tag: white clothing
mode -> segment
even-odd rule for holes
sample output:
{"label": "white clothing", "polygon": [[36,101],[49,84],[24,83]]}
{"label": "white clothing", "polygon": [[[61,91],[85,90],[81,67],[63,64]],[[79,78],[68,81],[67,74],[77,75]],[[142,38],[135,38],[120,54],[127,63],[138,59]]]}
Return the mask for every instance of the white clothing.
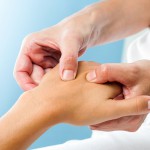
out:
{"label": "white clothing", "polygon": [[[69,141],[63,144],[54,146],[47,147],[39,149],[37,150],[150,150],[150,115],[148,115],[145,121],[138,131],[136,132],[115,131],[111,132],[95,131],[93,131],[91,138],[83,140],[75,140]],[[140,37],[130,45],[127,51],[126,61],[131,62],[142,59],[150,59],[150,31],[149,31]]]}

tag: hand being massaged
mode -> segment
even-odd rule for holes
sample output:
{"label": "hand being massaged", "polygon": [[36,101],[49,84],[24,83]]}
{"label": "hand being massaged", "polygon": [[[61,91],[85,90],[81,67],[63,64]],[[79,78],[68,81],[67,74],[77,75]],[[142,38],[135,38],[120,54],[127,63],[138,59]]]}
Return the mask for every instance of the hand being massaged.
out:
{"label": "hand being massaged", "polygon": [[[35,100],[36,98],[38,102],[40,96],[39,105],[42,105],[44,99],[46,105],[45,105],[44,109],[49,109],[49,106],[53,106],[57,111],[60,121],[77,125],[88,125],[106,121],[124,116],[131,115],[135,115],[147,112],[148,108],[147,96],[142,102],[141,99],[142,97],[138,97],[124,101],[125,100],[114,100],[114,98],[118,96],[122,91],[119,85],[115,83],[97,84],[88,82],[86,79],[86,75],[89,70],[96,68],[99,64],[92,62],[80,62],[79,67],[78,74],[75,80],[69,81],[70,82],[62,81],[59,77],[58,66],[46,74],[42,80],[39,86],[33,90],[37,94],[34,94]],[[59,115],[62,114],[62,116]]]}
{"label": "hand being massaged", "polygon": [[13,149],[17,150],[25,149],[30,145],[43,133],[49,128],[59,123],[67,123],[75,125],[90,125],[104,122],[110,120],[119,118],[124,116],[133,115],[145,114],[149,112],[148,108],[149,96],[139,96],[134,98],[123,100],[114,100],[122,91],[121,87],[115,83],[109,83],[101,84],[91,83],[86,80],[86,74],[90,71],[96,68],[99,64],[92,62],[79,62],[79,67],[76,79],[71,81],[62,81],[59,76],[59,71],[58,73],[59,66],[57,66],[45,74],[40,83],[37,87],[31,90],[24,93],[19,99],[13,107],[1,118],[0,123],[0,146],[2,150]]}

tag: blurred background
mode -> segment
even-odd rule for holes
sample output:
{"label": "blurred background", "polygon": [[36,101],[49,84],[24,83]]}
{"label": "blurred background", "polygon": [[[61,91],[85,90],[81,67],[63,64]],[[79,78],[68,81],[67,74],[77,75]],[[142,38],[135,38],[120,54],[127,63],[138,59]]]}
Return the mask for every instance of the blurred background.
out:
{"label": "blurred background", "polygon": [[[25,36],[32,32],[34,32],[53,25],[57,23],[64,18],[74,13],[88,5],[98,1],[94,0],[71,1],[67,0],[23,0],[0,0],[0,85],[1,83],[0,90],[0,117],[9,110],[9,109],[15,102],[23,91],[21,91],[13,77],[13,69],[20,47],[22,41]],[[62,143],[68,140],[75,139],[82,139],[90,137],[91,131],[86,127],[76,127],[74,126],[61,124],[54,127],[49,130],[36,141],[29,149],[35,148],[58,144]],[[96,61],[101,63],[116,62],[120,62],[122,53],[123,45],[123,41],[119,41],[114,43],[109,44],[95,47],[88,50],[79,60],[89,60]]]}

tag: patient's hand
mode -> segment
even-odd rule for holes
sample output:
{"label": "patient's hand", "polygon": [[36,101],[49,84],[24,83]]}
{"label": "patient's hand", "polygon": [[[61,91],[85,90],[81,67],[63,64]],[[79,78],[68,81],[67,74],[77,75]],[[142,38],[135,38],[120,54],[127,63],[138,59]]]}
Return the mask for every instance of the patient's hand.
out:
{"label": "patient's hand", "polygon": [[56,118],[58,122],[62,122],[69,123],[77,125],[88,125],[95,124],[109,120],[118,118],[124,116],[132,115],[140,113],[147,113],[148,109],[148,99],[150,99],[148,96],[143,96],[130,100],[123,100],[119,101],[113,99],[122,92],[120,86],[114,83],[104,84],[99,84],[91,83],[86,80],[86,76],[87,72],[96,68],[98,64],[91,62],[80,62],[79,65],[78,74],[76,79],[71,81],[66,82],[61,80],[59,76],[58,70],[58,66],[51,70],[45,75],[40,84],[37,88],[33,89],[32,93],[37,101],[37,104],[41,106],[45,112],[49,120],[48,114],[52,111],[56,114]]}

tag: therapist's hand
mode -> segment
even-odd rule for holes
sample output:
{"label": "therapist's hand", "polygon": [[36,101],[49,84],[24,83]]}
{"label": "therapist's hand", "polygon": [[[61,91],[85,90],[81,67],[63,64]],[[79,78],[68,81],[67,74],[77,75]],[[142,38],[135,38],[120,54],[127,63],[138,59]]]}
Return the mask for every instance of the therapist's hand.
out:
{"label": "therapist's hand", "polygon": [[[81,11],[67,18],[66,18],[56,25],[41,31],[33,33],[25,38],[22,44],[21,48],[20,53],[16,62],[14,73],[15,78],[20,86],[24,90],[29,90],[37,86],[48,68],[49,69],[54,67],[60,62],[59,72],[60,76],[63,80],[71,80],[75,78],[77,70],[78,65],[77,60],[79,56],[83,54],[88,46],[96,39],[96,35],[94,35],[93,31],[94,27],[92,23],[92,13],[86,10]],[[34,72],[34,77],[30,75]]]}
{"label": "therapist's hand", "polygon": [[[86,7],[80,11],[65,19],[56,25],[47,29],[41,31],[30,35],[25,38],[21,48],[20,53],[18,57],[14,71],[14,76],[21,88],[25,90],[29,90],[37,86],[45,73],[47,69],[52,68],[59,62],[60,62],[59,72],[60,76],[63,80],[71,80],[75,78],[77,70],[77,58],[84,53],[87,48],[96,45],[114,41],[121,39],[137,32],[149,26],[150,24],[149,20],[150,14],[150,0],[139,0],[137,3],[137,0],[128,1],[112,0],[107,1],[98,2]],[[35,72],[35,76],[31,76],[32,72]]]}
{"label": "therapist's hand", "polygon": [[[132,63],[126,64],[106,64],[100,65],[94,70],[89,73],[86,77],[90,82],[101,83],[117,81],[123,85],[123,95],[126,99],[141,95],[150,95],[150,61],[148,60],[142,60]],[[137,113],[137,116],[133,116],[125,117],[118,119],[110,121],[104,122],[104,123],[91,126],[92,130],[103,130],[108,131],[117,130],[136,131],[141,125],[145,119],[147,115],[138,115]]]}

